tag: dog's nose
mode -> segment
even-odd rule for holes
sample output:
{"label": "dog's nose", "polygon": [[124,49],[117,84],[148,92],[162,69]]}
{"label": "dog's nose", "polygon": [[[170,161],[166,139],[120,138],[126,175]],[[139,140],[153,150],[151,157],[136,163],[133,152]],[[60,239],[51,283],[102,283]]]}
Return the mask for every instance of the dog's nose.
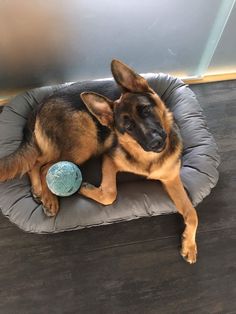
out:
{"label": "dog's nose", "polygon": [[157,136],[148,144],[150,145],[148,145],[150,149],[153,149],[161,147],[164,143],[163,139],[161,138],[163,137]]}
{"label": "dog's nose", "polygon": [[162,148],[164,147],[167,135],[164,131],[159,132],[155,131],[153,132],[152,133],[152,139],[149,143],[148,146],[150,150],[157,151]]}
{"label": "dog's nose", "polygon": [[164,139],[162,140],[165,140],[167,136],[166,132],[163,130],[164,129],[158,131],[158,130],[155,129],[151,131],[151,135],[153,138],[160,137]]}

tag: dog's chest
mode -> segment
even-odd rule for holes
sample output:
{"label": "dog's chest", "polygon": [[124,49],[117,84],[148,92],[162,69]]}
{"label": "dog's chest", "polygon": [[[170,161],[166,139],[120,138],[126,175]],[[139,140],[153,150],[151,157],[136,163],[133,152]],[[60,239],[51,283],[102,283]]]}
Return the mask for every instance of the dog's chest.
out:
{"label": "dog's chest", "polygon": [[144,176],[148,176],[149,172],[148,171],[148,167],[145,166],[138,162],[133,159],[131,160],[122,155],[118,155],[115,159],[115,163],[119,171],[124,172],[129,172],[137,174]]}
{"label": "dog's chest", "polygon": [[119,172],[120,171],[125,172],[129,172],[144,176],[148,179],[160,180],[164,180],[168,178],[171,174],[175,170],[178,158],[174,155],[167,158],[162,163],[161,159],[146,159],[138,158],[141,156],[130,156],[122,152],[116,155],[114,160]]}
{"label": "dog's chest", "polygon": [[116,165],[119,170],[120,171],[125,172],[129,172],[144,176],[150,179],[152,175],[157,177],[158,173],[162,173],[162,168],[160,164],[151,160],[145,160],[141,158],[138,158],[141,156],[134,156],[126,153],[125,154],[123,150],[122,153],[120,152],[117,153],[114,160]]}

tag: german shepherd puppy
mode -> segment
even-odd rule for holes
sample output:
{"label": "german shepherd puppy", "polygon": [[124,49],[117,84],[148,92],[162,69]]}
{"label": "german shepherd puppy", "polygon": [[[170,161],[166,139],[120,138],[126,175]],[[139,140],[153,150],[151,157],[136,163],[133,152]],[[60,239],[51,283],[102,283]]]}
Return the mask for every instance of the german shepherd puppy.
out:
{"label": "german shepherd puppy", "polygon": [[[91,92],[85,92],[80,95],[85,105],[76,102],[72,95],[66,93],[55,95],[46,100],[39,109],[31,125],[28,129],[27,136],[17,151],[9,156],[0,160],[0,180],[12,178],[19,174],[29,173],[32,184],[33,194],[42,201],[45,212],[48,216],[53,216],[58,212],[59,206],[57,197],[51,193],[47,187],[45,178],[49,167],[54,163],[60,160],[69,160],[80,165],[93,156],[103,154],[102,177],[101,185],[97,187],[84,182],[81,187],[79,193],[100,203],[106,205],[113,203],[117,196],[116,179],[116,173],[123,171],[130,172],[144,176],[148,179],[160,180],[179,212],[183,216],[186,227],[183,234],[181,254],[189,263],[196,263],[197,248],[195,239],[198,222],[197,214],[188,197],[180,178],[180,173],[182,145],[178,130],[173,120],[173,116],[158,95],[151,89],[146,80],[120,61],[113,60],[111,66],[113,75],[117,83],[122,88],[122,94],[118,100],[112,101],[101,95]],[[70,134],[69,140],[65,134]]]}

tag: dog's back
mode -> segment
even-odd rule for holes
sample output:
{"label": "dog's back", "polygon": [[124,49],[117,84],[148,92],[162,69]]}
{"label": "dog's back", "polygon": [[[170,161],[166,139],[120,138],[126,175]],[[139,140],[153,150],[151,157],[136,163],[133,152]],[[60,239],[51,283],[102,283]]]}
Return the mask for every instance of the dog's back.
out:
{"label": "dog's back", "polygon": [[29,117],[28,122],[24,130],[24,137],[23,141],[17,150],[10,155],[0,159],[0,181],[11,179],[18,175],[22,175],[31,170],[31,169],[39,158],[41,163],[55,162],[61,160],[68,160],[78,164],[81,164],[93,156],[102,154],[113,145],[114,135],[108,126],[103,125],[92,115],[84,104],[80,97],[80,93],[76,89],[69,86],[58,91],[51,96],[45,99],[36,111]]}
{"label": "dog's back", "polygon": [[[36,117],[35,128],[35,137],[40,150],[45,154],[49,154],[51,159],[53,158],[73,161],[78,164],[82,163],[92,156],[101,154],[109,148],[112,144],[114,136],[109,128],[101,124],[88,110],[81,100],[79,95],[75,93],[64,92],[62,93],[56,94],[48,99],[39,109]],[[51,156],[53,153],[55,157]]]}

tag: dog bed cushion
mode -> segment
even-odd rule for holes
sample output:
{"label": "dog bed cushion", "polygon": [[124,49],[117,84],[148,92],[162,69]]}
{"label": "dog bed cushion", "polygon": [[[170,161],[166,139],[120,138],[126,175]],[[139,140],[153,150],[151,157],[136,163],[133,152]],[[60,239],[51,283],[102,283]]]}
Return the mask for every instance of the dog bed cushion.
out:
{"label": "dog bed cushion", "polygon": [[[165,192],[160,182],[156,181],[148,181],[141,177],[126,173],[122,173],[117,176],[118,188],[118,198],[112,205],[103,206],[78,194],[60,199],[60,210],[57,216],[52,218],[46,217],[41,206],[35,202],[31,195],[29,181],[27,175],[5,182],[0,182],[0,207],[4,215],[9,218],[11,222],[28,232],[41,233],[54,233],[130,220],[142,217],[151,216],[176,212],[176,208]],[[164,74],[148,74],[143,76],[148,80],[150,85],[159,95],[174,114],[175,119],[180,129],[184,145],[182,160],[181,178],[194,206],[201,202],[210,192],[217,182],[218,174],[219,157],[216,144],[206,125],[201,108],[194,94],[180,79]],[[5,106],[0,116],[0,158],[8,155],[18,148],[22,140],[24,126],[29,115],[43,100],[47,96],[62,88],[76,89],[80,92],[89,91],[100,93],[114,100],[119,98],[120,91],[113,79],[102,79],[93,81],[81,82],[34,89],[16,97]],[[81,169],[85,181],[98,185],[101,179],[101,159],[88,161]]]}

